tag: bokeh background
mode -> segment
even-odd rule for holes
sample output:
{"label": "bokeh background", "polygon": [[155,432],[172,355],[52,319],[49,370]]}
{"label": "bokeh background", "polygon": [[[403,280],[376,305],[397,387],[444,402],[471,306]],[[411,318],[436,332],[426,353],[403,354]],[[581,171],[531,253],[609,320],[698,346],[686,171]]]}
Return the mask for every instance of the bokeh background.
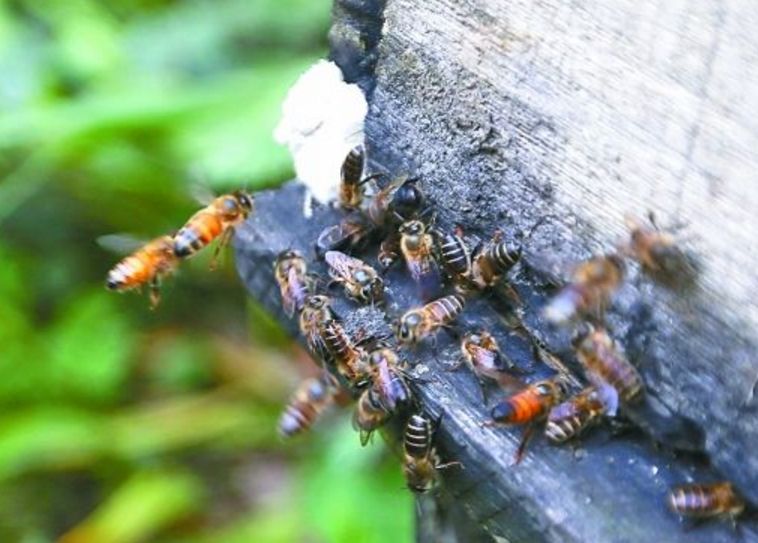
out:
{"label": "bokeh background", "polygon": [[176,229],[196,208],[190,187],[199,182],[218,192],[245,186],[255,190],[274,186],[293,175],[289,156],[271,137],[286,90],[306,67],[325,54],[330,5],[329,0],[64,0],[0,1],[0,542],[44,543],[227,542],[410,542],[413,508],[395,460],[379,441],[362,450],[349,424],[349,412],[335,412],[308,437],[283,444],[274,431],[279,412],[298,381],[314,369],[310,361],[244,293],[228,252],[220,269],[210,273],[207,253],[185,263],[177,276],[166,283],[160,308],[151,313],[145,295],[107,293],[102,285],[107,270],[119,259],[94,243],[99,235],[123,232],[147,239]]}

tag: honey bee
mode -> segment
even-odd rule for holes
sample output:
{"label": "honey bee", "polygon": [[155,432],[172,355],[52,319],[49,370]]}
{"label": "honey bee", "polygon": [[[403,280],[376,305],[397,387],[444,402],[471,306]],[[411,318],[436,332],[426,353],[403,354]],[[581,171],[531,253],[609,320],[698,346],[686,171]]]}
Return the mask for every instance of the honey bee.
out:
{"label": "honey bee", "polygon": [[330,360],[332,355],[324,339],[326,325],[331,322],[336,321],[336,316],[331,308],[329,298],[322,295],[310,295],[305,298],[299,318],[299,327],[308,347],[322,362],[326,362]]}
{"label": "honey bee", "polygon": [[381,393],[378,388],[374,386],[370,386],[364,390],[359,397],[353,415],[353,426],[360,434],[360,442],[364,446],[368,443],[373,432],[385,424],[392,414],[385,406],[382,400]]}
{"label": "honey bee", "polygon": [[367,218],[360,211],[354,211],[342,219],[338,224],[330,226],[324,229],[319,235],[316,242],[316,252],[319,256],[323,256],[326,252],[335,250],[344,251],[352,251],[361,248],[370,238],[374,232],[375,228]]}
{"label": "honey bee", "polygon": [[402,220],[414,216],[424,205],[424,196],[418,185],[418,178],[409,178],[405,176],[401,176],[392,181],[372,198],[364,210],[373,224],[379,227],[391,226],[399,216]]}
{"label": "honey bee", "polygon": [[436,426],[427,418],[419,414],[415,414],[408,418],[404,434],[403,451],[403,470],[408,488],[415,493],[425,493],[433,489],[439,483],[439,470],[455,465],[461,465],[457,462],[441,463],[433,443]]}
{"label": "honey bee", "polygon": [[623,280],[625,271],[623,262],[619,256],[613,254],[594,257],[589,260],[578,265],[573,272],[571,282],[561,290],[548,304],[544,310],[545,318],[554,323],[565,323],[580,314],[587,313],[602,314],[612,294],[619,286]]}
{"label": "honey bee", "polygon": [[243,191],[235,191],[234,193],[221,196],[216,198],[205,207],[196,212],[178,232],[174,237],[174,254],[181,258],[189,257],[210,243],[215,239],[220,237],[220,241],[215,248],[212,267],[221,248],[229,242],[236,226],[245,220],[253,210],[254,206],[253,196]]}
{"label": "honey bee", "polygon": [[399,235],[392,234],[381,242],[378,254],[377,259],[381,267],[385,270],[393,265],[400,257]]}
{"label": "honey bee", "polygon": [[515,455],[515,463],[519,463],[523,457],[527,444],[533,433],[536,424],[546,418],[551,409],[560,403],[567,394],[567,382],[559,376],[554,378],[543,380],[530,385],[518,392],[500,401],[492,408],[491,413],[492,421],[487,425],[521,425],[528,424]]}
{"label": "honey bee", "polygon": [[341,168],[341,181],[338,194],[340,205],[346,209],[358,209],[362,204],[364,197],[364,189],[363,184],[383,174],[374,174],[370,176],[363,177],[365,161],[365,151],[363,145],[358,145],[349,151],[345,159]]}
{"label": "honey bee", "polygon": [[307,379],[300,384],[290,399],[279,420],[278,427],[279,434],[284,438],[290,438],[308,431],[314,424],[325,410],[333,404],[338,390],[338,385],[330,375],[326,372],[320,376]]}
{"label": "honey bee", "polygon": [[462,230],[456,229],[455,233],[447,233],[439,231],[434,232],[440,256],[440,260],[445,270],[452,280],[459,284],[466,286],[470,284],[472,277],[472,261],[471,252],[462,237]]}
{"label": "honey bee", "polygon": [[280,290],[284,311],[291,318],[295,311],[300,311],[303,307],[305,299],[312,289],[312,281],[307,272],[307,265],[305,260],[298,251],[288,250],[280,253],[274,263],[274,275]]}
{"label": "honey bee", "polygon": [[410,405],[412,394],[409,386],[405,379],[396,351],[388,347],[381,347],[372,351],[369,356],[369,362],[373,376],[372,380],[373,384],[379,391],[382,404],[386,410],[393,414],[403,407]]}
{"label": "honey bee", "polygon": [[[642,378],[636,369],[622,354],[613,340],[603,328],[596,328],[588,323],[584,323],[577,330],[572,338],[572,343],[576,350],[578,359],[585,369],[588,379],[598,386],[609,385],[616,391],[619,399],[624,402],[632,402],[640,398],[643,392]],[[618,401],[609,401],[608,410],[611,415],[615,415]]]}
{"label": "honey bee", "polygon": [[667,501],[669,508],[675,513],[685,517],[691,517],[697,519],[703,519],[715,517],[729,517],[734,524],[736,519],[745,509],[746,505],[744,501],[736,492],[730,482],[716,482],[718,483],[694,484],[687,484],[673,487],[668,494]]}
{"label": "honey bee", "polygon": [[419,286],[422,297],[425,301],[430,299],[438,292],[441,282],[438,268],[433,255],[433,239],[425,224],[418,220],[411,220],[403,223],[400,227],[400,249],[412,278]]}
{"label": "honey bee", "polygon": [[339,321],[334,318],[322,324],[321,337],[329,355],[328,360],[330,364],[334,364],[337,372],[347,380],[353,387],[360,388],[370,379],[367,355],[364,349],[355,344]]}
{"label": "honey bee", "polygon": [[438,329],[449,325],[463,311],[465,300],[462,296],[455,294],[437,299],[419,308],[412,309],[403,314],[399,320],[394,323],[395,333],[400,343],[408,345],[417,343],[434,333]]}
{"label": "honey bee", "polygon": [[324,257],[329,267],[329,273],[334,281],[343,284],[347,296],[361,303],[377,303],[382,301],[384,292],[384,285],[382,280],[374,269],[361,260],[337,251],[327,251]]}
{"label": "honey bee", "polygon": [[152,310],[160,303],[160,280],[174,271],[179,261],[173,251],[173,237],[167,235],[156,238],[140,247],[140,242],[125,236],[104,236],[98,239],[99,243],[106,248],[119,252],[134,250],[132,254],[122,259],[107,275],[106,285],[109,290],[124,291],[148,285],[149,291],[150,306]]}
{"label": "honey bee", "polygon": [[630,215],[625,216],[625,223],[630,231],[630,238],[628,243],[621,248],[622,252],[636,259],[647,273],[655,278],[667,283],[690,281],[694,279],[695,269],[693,262],[677,243],[676,239],[672,233],[660,230],[656,224],[654,217],[651,212],[649,218],[652,228],[644,224]]}
{"label": "honey bee", "polygon": [[578,436],[606,413],[606,405],[598,388],[590,386],[550,410],[545,430],[545,434],[548,440],[554,443],[562,443]]}
{"label": "honey bee", "polygon": [[494,286],[500,281],[502,277],[510,271],[521,258],[522,249],[521,246],[514,248],[509,246],[503,239],[502,233],[498,232],[493,237],[491,241],[484,245],[474,258],[472,264],[471,278],[476,285],[482,289]]}
{"label": "honey bee", "polygon": [[503,386],[507,386],[513,383],[512,377],[503,372],[515,372],[522,371],[503,355],[494,336],[486,331],[468,333],[462,338],[461,343],[462,360],[466,362],[469,367],[480,379],[485,378],[492,380]]}

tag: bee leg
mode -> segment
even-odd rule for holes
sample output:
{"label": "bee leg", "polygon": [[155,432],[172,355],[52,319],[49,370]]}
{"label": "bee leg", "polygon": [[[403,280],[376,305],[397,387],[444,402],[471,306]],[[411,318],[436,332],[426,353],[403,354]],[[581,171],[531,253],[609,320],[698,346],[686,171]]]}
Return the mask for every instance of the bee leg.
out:
{"label": "bee leg", "polygon": [[513,286],[506,282],[504,289],[504,293],[509,300],[517,307],[523,307],[523,302],[520,296]]}
{"label": "bee leg", "polygon": [[521,441],[518,447],[514,457],[514,465],[519,464],[523,458],[528,444],[535,432],[536,424],[532,423],[526,427],[523,433]]}
{"label": "bee leg", "polygon": [[211,270],[215,270],[217,267],[218,256],[220,253],[221,249],[227,245],[231,239],[234,230],[229,226],[221,235],[217,243],[213,253],[209,267]]}
{"label": "bee leg", "polygon": [[383,177],[384,177],[388,174],[385,172],[378,172],[371,174],[363,178],[359,181],[358,185],[362,185],[367,183],[372,180]]}
{"label": "bee leg", "polygon": [[436,464],[435,467],[438,470],[442,470],[447,469],[451,467],[460,467],[461,469],[465,469],[465,467],[461,462],[457,461],[452,461],[440,464]]}
{"label": "bee leg", "polygon": [[479,377],[478,382],[480,391],[483,405],[487,406],[488,400],[487,383],[482,379],[480,378]]}
{"label": "bee leg", "polygon": [[150,309],[155,310],[158,305],[160,301],[160,279],[156,275],[151,281],[149,285],[149,291]]}

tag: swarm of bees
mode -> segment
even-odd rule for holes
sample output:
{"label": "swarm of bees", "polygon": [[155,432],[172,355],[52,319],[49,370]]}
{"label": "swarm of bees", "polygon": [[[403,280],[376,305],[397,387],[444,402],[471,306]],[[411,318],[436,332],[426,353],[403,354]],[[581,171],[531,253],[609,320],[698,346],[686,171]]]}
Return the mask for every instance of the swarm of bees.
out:
{"label": "swarm of bees", "polygon": [[[434,345],[439,331],[450,330],[460,341],[460,362],[445,369],[454,370],[464,364],[478,378],[486,404],[485,389],[492,384],[505,394],[490,409],[490,417],[482,426],[525,426],[514,457],[515,465],[525,457],[527,443],[541,425],[550,444],[561,444],[574,440],[602,421],[614,417],[629,404],[644,401],[644,385],[642,377],[603,323],[605,312],[625,278],[626,258],[636,259],[642,270],[658,277],[677,272],[683,254],[671,234],[627,217],[630,236],[615,252],[594,256],[574,267],[567,282],[541,310],[546,321],[558,326],[573,326],[572,347],[584,374],[579,380],[563,364],[551,365],[555,371],[551,375],[532,378],[503,354],[492,332],[484,329],[459,332],[456,322],[471,298],[486,295],[498,287],[509,286],[509,276],[521,261],[522,246],[506,240],[502,231],[495,232],[488,241],[470,250],[460,227],[449,231],[437,228],[426,204],[419,178],[403,176],[388,180],[385,173],[366,174],[366,153],[362,145],[350,150],[341,169],[337,204],[347,212],[341,221],[318,234],[314,254],[325,262],[330,281],[326,282],[310,272],[307,258],[296,250],[283,250],[272,263],[285,314],[297,319],[305,344],[321,368],[321,373],[300,383],[279,420],[279,434],[288,439],[310,430],[340,397],[354,400],[353,425],[363,445],[392,418],[399,419],[404,427],[402,462],[408,488],[415,493],[425,493],[438,486],[440,469],[461,465],[456,460],[442,462],[434,439],[442,417],[433,422],[425,413],[413,389],[423,383],[413,375],[408,353],[427,340]],[[253,212],[253,196],[240,191],[217,198],[193,215],[176,233],[154,239],[123,259],[108,273],[107,288],[122,291],[148,285],[151,307],[158,305],[160,281],[175,270],[179,263],[219,238],[212,262],[238,226]],[[416,288],[419,304],[406,310],[389,323],[395,338],[351,334],[334,308],[328,291],[336,284],[352,303],[384,308],[386,299],[384,272],[401,259]],[[671,490],[667,503],[674,512],[687,517],[738,517],[746,507],[729,482],[680,486]],[[354,255],[373,241],[379,242],[379,271]],[[103,240],[105,245],[123,248],[126,244],[116,238]]]}

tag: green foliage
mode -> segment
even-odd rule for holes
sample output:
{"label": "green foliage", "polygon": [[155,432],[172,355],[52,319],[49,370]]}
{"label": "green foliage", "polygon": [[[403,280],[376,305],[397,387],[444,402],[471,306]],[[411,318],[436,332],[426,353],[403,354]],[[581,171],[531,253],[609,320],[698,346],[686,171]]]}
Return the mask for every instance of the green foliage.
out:
{"label": "green foliage", "polygon": [[[288,154],[270,138],[286,91],[304,69],[325,53],[330,4],[327,0],[166,0],[68,1],[20,0],[0,4],[0,263],[0,541],[83,543],[190,542],[403,541],[409,538],[412,507],[395,461],[379,446],[361,450],[345,416],[293,444],[281,444],[275,433],[277,416],[297,377],[292,346],[277,325],[244,296],[229,257],[224,268],[210,274],[207,254],[197,256],[166,282],[161,306],[153,313],[140,293],[112,294],[103,289],[104,274],[120,258],[97,247],[95,238],[120,231],[147,239],[176,229],[196,208],[190,186],[199,183],[218,191],[245,186],[254,190],[274,185],[292,176]],[[270,498],[262,499],[246,486],[269,486]],[[241,477],[253,465],[261,477]]]}

